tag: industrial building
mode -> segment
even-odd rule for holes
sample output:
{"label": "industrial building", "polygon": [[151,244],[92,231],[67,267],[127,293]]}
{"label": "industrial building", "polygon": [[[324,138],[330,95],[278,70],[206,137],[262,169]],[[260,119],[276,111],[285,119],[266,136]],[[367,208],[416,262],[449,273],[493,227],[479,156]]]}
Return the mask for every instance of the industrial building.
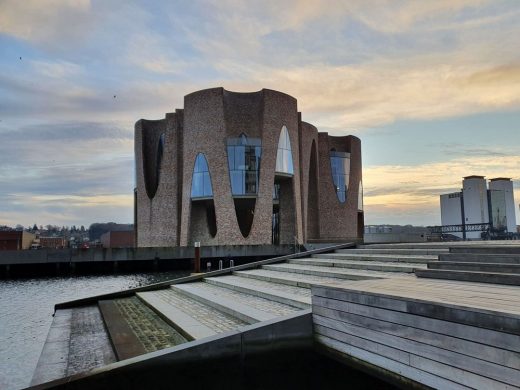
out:
{"label": "industrial building", "polygon": [[184,97],[184,109],[178,109],[159,120],[139,120],[135,126],[135,156],[136,166],[135,215],[136,243],[138,247],[154,247],[189,246],[200,241],[201,246],[302,244],[308,242],[330,242],[362,239],[364,227],[362,190],[361,141],[355,136],[331,136],[318,130],[312,124],[302,121],[296,99],[284,93],[267,89],[251,93],[239,93],[227,91],[222,88],[213,88],[192,93]]}
{"label": "industrial building", "polygon": [[441,215],[441,222],[444,227],[451,227],[451,234],[463,239],[480,239],[483,233],[491,233],[500,234],[504,237],[516,233],[516,227],[515,204],[513,190],[513,183],[510,178],[494,178],[489,181],[489,189],[484,176],[466,176],[463,181],[462,191],[440,195]]}

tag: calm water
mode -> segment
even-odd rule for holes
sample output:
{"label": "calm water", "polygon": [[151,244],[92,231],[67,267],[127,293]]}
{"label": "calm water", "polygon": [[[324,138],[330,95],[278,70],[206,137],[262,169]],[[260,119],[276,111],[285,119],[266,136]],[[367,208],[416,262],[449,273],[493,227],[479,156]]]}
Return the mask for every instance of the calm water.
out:
{"label": "calm water", "polygon": [[141,286],[183,276],[188,273],[176,271],[177,272],[146,273],[122,275],[115,275],[62,277],[10,280],[0,280],[0,389],[7,390],[23,388],[29,385],[34,370],[51,324],[54,304],[75,299]]}

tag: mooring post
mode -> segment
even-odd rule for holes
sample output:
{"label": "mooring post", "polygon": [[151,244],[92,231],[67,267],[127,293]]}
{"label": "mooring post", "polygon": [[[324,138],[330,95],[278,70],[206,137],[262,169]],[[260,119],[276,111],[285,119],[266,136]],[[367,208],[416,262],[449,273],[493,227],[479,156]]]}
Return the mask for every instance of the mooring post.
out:
{"label": "mooring post", "polygon": [[211,270],[211,262],[207,262],[206,267],[207,265],[207,272],[210,272]]}
{"label": "mooring post", "polygon": [[195,242],[194,247],[195,252],[194,257],[194,273],[200,273],[200,242]]}
{"label": "mooring post", "polygon": [[234,260],[230,259],[229,263],[229,267],[232,268],[234,267]]}
{"label": "mooring post", "polygon": [[219,270],[222,270],[223,268],[223,260],[219,260]]}

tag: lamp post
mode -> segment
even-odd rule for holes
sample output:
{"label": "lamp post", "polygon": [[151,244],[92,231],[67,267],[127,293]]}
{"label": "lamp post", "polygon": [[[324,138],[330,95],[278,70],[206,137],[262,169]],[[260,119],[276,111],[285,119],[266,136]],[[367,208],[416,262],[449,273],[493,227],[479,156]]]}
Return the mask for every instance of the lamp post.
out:
{"label": "lamp post", "polygon": [[194,273],[200,273],[200,242],[195,242],[194,245]]}

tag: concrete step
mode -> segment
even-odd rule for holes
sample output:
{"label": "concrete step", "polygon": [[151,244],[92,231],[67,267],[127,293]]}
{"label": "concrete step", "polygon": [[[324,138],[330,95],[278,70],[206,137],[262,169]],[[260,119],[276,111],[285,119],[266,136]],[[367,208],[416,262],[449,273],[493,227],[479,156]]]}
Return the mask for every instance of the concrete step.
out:
{"label": "concrete step", "polygon": [[496,254],[475,254],[459,253],[451,253],[439,255],[439,261],[458,262],[470,262],[475,263],[479,262],[488,263],[516,264],[520,264],[520,255]]}
{"label": "concrete step", "polygon": [[393,273],[374,271],[366,271],[350,269],[343,269],[319,266],[282,263],[284,264],[265,265],[261,267],[263,269],[282,272],[293,273],[317,276],[321,276],[338,279],[359,280],[378,279],[392,277]]}
{"label": "concrete step", "polygon": [[520,274],[509,274],[485,272],[458,271],[446,270],[426,269],[428,270],[417,270],[415,273],[417,277],[424,278],[428,278],[452,280],[464,281],[468,282],[489,283],[499,284],[520,286]]}
{"label": "concrete step", "polygon": [[195,283],[172,285],[171,288],[189,297],[223,312],[250,324],[270,320],[274,318],[295,313],[299,309],[295,307],[272,301],[267,299],[202,282]]}
{"label": "concrete step", "polygon": [[222,312],[200,302],[172,289],[168,289],[146,292],[141,292],[136,294],[140,299],[153,309],[164,319],[189,340],[194,340],[203,338],[227,331],[239,328],[248,324],[244,321]]}
{"label": "concrete step", "polygon": [[320,276],[274,271],[263,269],[255,269],[257,270],[241,271],[236,271],[232,274],[255,281],[263,281],[286,286],[298,287],[308,289],[315,285],[324,285],[337,284],[343,281],[348,282],[348,280]]}
{"label": "concrete step", "polygon": [[520,274],[520,264],[504,264],[500,263],[466,262],[458,262],[439,261],[428,263],[428,269],[437,269],[452,270],[463,271],[486,272],[499,273],[516,274]]}
{"label": "concrete step", "polygon": [[365,249],[446,249],[451,247],[451,246],[460,244],[461,243],[445,242],[433,242],[431,243],[404,243],[382,244],[377,244],[359,245],[358,248]]}
{"label": "concrete step", "polygon": [[466,246],[456,247],[450,248],[450,253],[454,253],[461,254],[459,253],[476,254],[499,254],[516,255],[520,255],[520,245],[496,245],[498,246],[484,245],[479,246],[475,245],[470,246]]}
{"label": "concrete step", "polygon": [[304,288],[289,286],[281,284],[247,278],[238,276],[231,275],[204,279],[207,283],[252,295],[302,309],[308,309],[311,304],[311,294],[309,290]]}
{"label": "concrete step", "polygon": [[434,255],[398,255],[376,254],[362,254],[334,253],[329,253],[327,254],[322,254],[312,255],[313,258],[327,259],[350,260],[375,261],[380,262],[393,262],[391,263],[401,262],[410,263],[427,264],[429,261],[438,260],[438,256]]}
{"label": "concrete step", "polygon": [[103,321],[110,336],[111,341],[119,361],[162,349],[172,347],[186,342],[188,340],[180,334],[171,326],[167,323],[153,310],[146,305],[136,296],[125,298],[99,301],[98,305],[103,317]]}
{"label": "concrete step", "polygon": [[369,254],[392,255],[437,255],[449,252],[449,248],[429,249],[404,249],[406,248],[401,249],[397,248],[389,249],[381,249],[366,247],[367,248],[345,249],[335,250],[336,253],[353,254]]}
{"label": "concrete step", "polygon": [[83,372],[116,362],[117,359],[97,304],[69,309],[64,309],[56,311],[44,345],[31,381],[32,386]]}
{"label": "concrete step", "polygon": [[329,267],[375,271],[390,272],[396,272],[413,273],[415,269],[425,269],[427,264],[416,264],[393,262],[387,262],[367,261],[361,260],[359,261],[312,257],[312,258],[293,259],[288,261],[289,264],[299,264],[316,266]]}

